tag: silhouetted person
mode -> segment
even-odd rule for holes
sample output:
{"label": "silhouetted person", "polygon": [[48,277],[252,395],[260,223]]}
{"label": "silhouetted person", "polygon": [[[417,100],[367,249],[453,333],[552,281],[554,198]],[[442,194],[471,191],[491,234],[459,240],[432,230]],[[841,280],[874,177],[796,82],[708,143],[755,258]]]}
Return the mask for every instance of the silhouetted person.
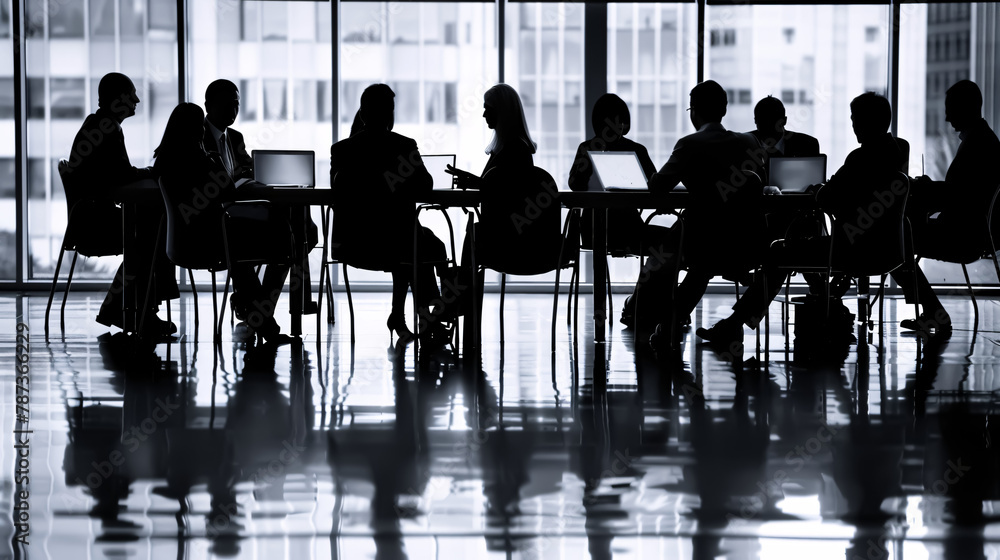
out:
{"label": "silhouetted person", "polygon": [[[755,275],[754,282],[733,307],[734,313],[709,329],[698,329],[697,335],[711,342],[732,348],[732,343],[742,344],[743,323],[754,328],[766,312],[768,306],[785,282],[787,272],[778,270],[773,264],[785,261],[824,265],[829,258],[831,239],[834,244],[833,268],[839,270],[865,270],[875,267],[884,260],[885,247],[898,246],[898,222],[893,223],[892,214],[901,209],[902,198],[896,197],[896,207],[888,207],[880,201],[886,191],[903,186],[893,182],[898,175],[903,156],[895,140],[888,132],[892,114],[888,99],[869,91],[851,101],[851,117],[855,134],[861,146],[850,153],[841,168],[825,184],[812,186],[819,207],[833,215],[834,225],[831,237],[790,239],[769,251],[763,275]],[[859,209],[868,209],[873,204],[879,204],[883,212],[869,223],[859,221]]]}
{"label": "silhouetted person", "polygon": [[[573,191],[587,191],[590,183],[594,181],[592,161],[588,155],[589,151],[635,152],[647,181],[656,172],[656,168],[644,146],[625,137],[630,128],[630,114],[627,104],[615,94],[607,93],[597,98],[592,111],[592,124],[595,135],[579,145],[567,184]],[[669,234],[668,229],[658,226],[645,227],[640,211],[633,209],[616,208],[608,210],[606,232],[609,252],[613,254],[641,254],[640,242],[648,246],[657,245],[667,239]],[[589,209],[583,213],[580,224],[584,248],[591,248],[593,236],[593,210]],[[634,309],[632,303],[635,298],[629,298],[622,311],[622,322],[630,327],[633,323]]]}
{"label": "silhouetted person", "polygon": [[[818,140],[812,136],[802,133],[786,130],[787,118],[784,105],[778,98],[767,96],[759,101],[754,109],[754,119],[756,127],[751,133],[760,143],[765,152],[764,159],[765,174],[770,157],[811,157],[820,155],[820,149]],[[766,177],[762,177],[767,185]]]}
{"label": "silhouetted person", "polygon": [[[109,73],[102,78],[98,86],[98,110],[86,118],[74,140],[69,162],[70,170],[66,192],[70,207],[81,201],[93,201],[91,216],[74,215],[74,220],[80,220],[77,225],[91,237],[106,239],[110,248],[122,249],[122,215],[113,198],[115,189],[147,180],[156,180],[153,168],[135,168],[130,162],[121,125],[124,120],[134,115],[139,101],[134,84],[125,74]],[[151,334],[167,335],[176,332],[176,326],[155,316],[160,302],[179,297],[173,267],[162,253],[154,259],[153,250],[163,210],[162,203],[137,204],[134,234],[136,251],[126,256],[130,260],[129,271],[136,277],[125,279],[124,264],[120,266],[96,320],[106,326],[123,327],[124,287],[126,282],[134,283],[138,306],[145,300],[149,303],[144,329]],[[150,272],[154,277],[151,294],[145,294]]]}
{"label": "silhouetted person", "polygon": [[[508,214],[512,216],[523,214],[524,200],[511,201],[501,189],[510,181],[526,180],[534,170],[533,156],[537,148],[529,133],[522,103],[518,94],[510,85],[501,83],[493,86],[484,93],[483,117],[488,127],[495,132],[485,151],[489,156],[481,176],[448,165],[445,170],[455,177],[456,187],[463,189],[483,189],[489,200],[485,200],[480,213],[497,215]],[[475,252],[477,266],[485,264],[485,257],[492,254],[499,255],[510,253],[509,247],[504,246],[509,240],[496,238],[491,235],[480,235],[480,224],[476,222],[476,245],[474,249],[468,236],[463,243],[462,266],[464,270],[471,270],[473,248]],[[471,310],[468,305],[482,306],[482,290],[478,290],[475,303],[470,297],[463,300],[464,313],[471,317]],[[541,253],[519,255],[526,267],[533,268]],[[472,321],[467,320],[465,324],[467,340],[472,340]],[[484,274],[477,273],[476,285],[483,286]],[[511,202],[521,207],[517,209],[506,207]]]}
{"label": "silhouetted person", "polygon": [[[407,290],[414,278],[413,263],[415,211],[414,197],[431,190],[433,181],[423,164],[415,141],[392,131],[394,120],[394,93],[386,84],[373,84],[363,91],[360,103],[360,114],[364,129],[331,147],[331,179],[336,203],[333,227],[335,255],[349,264],[373,270],[385,270],[393,275],[392,307],[386,326],[406,341],[413,336],[406,324],[404,309]],[[435,319],[442,310],[429,308],[440,296],[431,264],[418,265],[418,283],[414,290],[420,315],[427,320]],[[420,227],[418,231],[421,262],[443,262],[446,256],[444,245],[428,228]],[[427,333],[440,340],[443,331],[439,323],[429,321]]]}
{"label": "silhouetted person", "polygon": [[[674,327],[670,313],[672,299],[673,316],[679,324],[686,324],[690,315],[721,265],[737,267],[736,262],[742,258],[751,263],[763,242],[763,215],[755,208],[762,194],[759,183],[755,189],[747,186],[757,184],[748,180],[748,171],[755,172],[762,167],[759,144],[752,135],[725,130],[721,122],[727,111],[726,91],[717,83],[709,80],[696,85],[690,92],[690,120],[697,131],[678,140],[668,161],[649,181],[648,186],[653,193],[669,192],[682,182],[690,194],[691,201],[683,214],[683,261],[687,274],[671,299],[668,295],[673,288],[672,264],[653,257],[647,261],[647,270],[653,277],[649,282],[662,294],[655,298],[656,308],[649,311],[665,327]],[[646,306],[640,296],[641,314],[646,314]]]}
{"label": "silhouetted person", "polygon": [[236,84],[226,79],[219,79],[210,83],[205,92],[205,107],[206,111],[204,141],[205,150],[211,153],[218,153],[227,172],[234,182],[242,178],[252,179],[254,175],[252,158],[247,152],[243,135],[232,127],[238,115],[240,106],[240,95]]}
{"label": "silhouetted person", "polygon": [[[1000,180],[996,164],[1000,159],[1000,140],[981,115],[983,99],[979,86],[968,80],[961,80],[946,91],[945,116],[959,134],[961,143],[943,181],[933,181],[925,175],[913,180],[908,212],[913,229],[915,253],[922,257],[946,260],[976,260],[986,249],[985,215]],[[935,294],[922,271],[917,267],[915,282],[911,271],[901,271],[893,276],[910,302],[917,295],[924,311],[916,318],[901,321],[902,328],[924,331],[947,331],[951,329],[950,317]]]}
{"label": "silhouetted person", "polygon": [[[235,186],[218,154],[208,154],[203,147],[204,116],[197,104],[181,103],[174,109],[169,118],[160,145],[156,148],[154,168],[159,173],[169,204],[177,210],[180,223],[175,223],[174,243],[185,246],[188,255],[195,254],[202,263],[226,264],[222,219],[225,208],[234,200]],[[274,319],[272,292],[279,291],[284,281],[284,274],[275,274],[273,270],[280,269],[287,273],[287,265],[268,265],[263,285],[251,264],[233,264],[229,271],[234,287],[233,299],[236,316],[245,321],[267,342],[287,342]],[[232,208],[228,235],[232,257],[242,253],[277,255],[288,255],[291,245],[291,228],[283,215],[258,207],[236,207]]]}

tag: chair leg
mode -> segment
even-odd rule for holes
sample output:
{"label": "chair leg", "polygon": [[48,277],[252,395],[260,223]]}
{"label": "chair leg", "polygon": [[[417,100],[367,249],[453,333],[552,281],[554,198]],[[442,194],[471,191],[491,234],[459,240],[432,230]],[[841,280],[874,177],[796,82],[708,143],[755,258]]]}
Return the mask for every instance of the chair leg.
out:
{"label": "chair leg", "polygon": [[[559,292],[561,268],[557,266],[556,273],[555,286],[553,300],[553,307],[551,321],[551,331],[550,335],[551,343],[551,351],[555,353],[556,321],[559,296]],[[567,316],[570,312],[570,308],[567,308]]]}
{"label": "chair leg", "polygon": [[571,325],[572,319],[574,288],[577,282],[576,269],[574,268],[571,273],[571,277],[569,283],[569,288],[567,298],[567,318],[566,322],[567,326]]}
{"label": "chair leg", "polygon": [[50,312],[57,284],[65,249],[61,246],[55,269],[52,285],[51,286],[45,313],[44,331],[46,339],[48,339],[49,331],[49,320]]}
{"label": "chair leg", "polygon": [[220,344],[219,333],[217,326],[219,322],[218,313],[217,288],[216,277],[216,272],[212,270],[212,287],[213,309],[213,344]]}
{"label": "chair leg", "polygon": [[61,303],[60,314],[60,329],[63,333],[65,330],[65,307],[71,287],[72,280],[78,255],[78,253],[74,252],[63,296]]}
{"label": "chair leg", "polygon": [[[222,300],[222,304],[219,310],[218,322],[217,326],[219,339],[221,341],[222,330],[224,321],[225,312],[226,312],[225,308],[227,304],[228,293],[231,277],[227,271],[227,276],[224,288]],[[235,313],[231,313],[231,318],[235,316]]]}
{"label": "chair leg", "polygon": [[610,276],[610,268],[608,264],[606,267],[606,283],[608,299],[608,306],[607,311],[608,315],[609,330],[614,327],[613,298],[612,288]]}
{"label": "chair leg", "polygon": [[971,283],[966,264],[962,264],[962,268],[965,279],[971,298],[973,304],[974,312],[974,326],[978,328],[979,311],[976,297],[973,289]]}
{"label": "chair leg", "polygon": [[350,340],[353,346],[355,342],[354,319],[354,312],[353,303],[346,263],[342,263],[342,268],[346,291],[348,300],[349,308]]}
{"label": "chair leg", "polygon": [[500,326],[500,341],[501,345],[505,343],[504,330],[504,306],[505,294],[506,274],[502,272],[501,277],[500,304],[499,314]]}
{"label": "chair leg", "polygon": [[191,286],[194,303],[194,321],[195,329],[197,330],[199,323],[198,296],[197,290],[193,273],[193,269],[188,269],[188,273]]}

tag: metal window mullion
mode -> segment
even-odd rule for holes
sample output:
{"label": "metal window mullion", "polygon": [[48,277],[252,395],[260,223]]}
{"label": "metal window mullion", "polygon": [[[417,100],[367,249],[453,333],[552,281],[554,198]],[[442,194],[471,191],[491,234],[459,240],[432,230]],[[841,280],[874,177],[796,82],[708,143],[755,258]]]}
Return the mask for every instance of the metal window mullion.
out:
{"label": "metal window mullion", "polygon": [[25,260],[27,253],[27,240],[24,178],[26,169],[26,129],[27,115],[25,99],[26,95],[26,81],[24,73],[26,69],[26,26],[24,20],[26,0],[12,0],[12,39],[19,42],[13,50],[14,86],[15,134],[15,224],[17,248],[15,258],[15,272],[14,287],[22,290],[26,281]]}
{"label": "metal window mullion", "polygon": [[705,47],[706,35],[705,37],[706,25],[706,0],[697,0],[697,69],[696,82],[699,83],[705,80],[705,60],[707,55],[707,51]]}
{"label": "metal window mullion", "polygon": [[505,73],[504,69],[505,59],[505,51],[506,7],[506,0],[497,0],[497,28],[496,33],[498,64],[498,82],[505,83]]}
{"label": "metal window mullion", "polygon": [[898,78],[900,35],[900,17],[901,13],[899,0],[891,0],[891,4],[889,8],[891,21],[889,43],[889,54],[887,62],[887,84],[890,96],[889,95],[890,106],[896,109],[892,112],[891,129],[892,136],[897,136],[898,118],[899,113],[898,100],[899,78]]}

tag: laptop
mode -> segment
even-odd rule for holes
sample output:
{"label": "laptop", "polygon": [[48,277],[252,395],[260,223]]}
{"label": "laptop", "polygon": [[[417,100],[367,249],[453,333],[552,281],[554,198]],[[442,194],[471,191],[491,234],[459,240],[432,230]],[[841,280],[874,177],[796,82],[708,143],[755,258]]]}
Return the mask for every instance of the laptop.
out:
{"label": "laptop", "polygon": [[315,155],[313,151],[293,150],[253,150],[252,154],[254,169],[254,180],[260,183],[274,187],[293,188],[311,188],[315,186]]}
{"label": "laptop", "polygon": [[811,157],[772,157],[769,161],[768,177],[771,186],[777,186],[782,193],[803,193],[808,186],[822,183],[826,181],[826,155]]}
{"label": "laptop", "polygon": [[631,190],[644,191],[648,189],[646,178],[638,158],[634,152],[612,152],[588,151],[588,155],[592,161],[594,170],[593,176],[597,178],[597,187],[592,190],[614,191],[619,190]]}
{"label": "laptop", "polygon": [[426,155],[422,154],[421,159],[424,166],[432,177],[434,190],[450,190],[454,188],[454,177],[445,171],[448,164],[454,167],[456,160],[456,154],[438,154]]}

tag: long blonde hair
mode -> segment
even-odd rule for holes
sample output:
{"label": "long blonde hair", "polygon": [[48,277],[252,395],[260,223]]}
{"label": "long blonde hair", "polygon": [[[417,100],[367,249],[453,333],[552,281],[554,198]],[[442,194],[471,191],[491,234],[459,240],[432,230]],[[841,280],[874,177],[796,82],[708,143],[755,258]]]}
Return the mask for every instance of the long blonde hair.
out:
{"label": "long blonde hair", "polygon": [[512,87],[501,82],[492,87],[484,93],[484,103],[493,107],[496,112],[496,123],[492,140],[485,150],[487,154],[499,153],[506,144],[521,142],[527,146],[532,154],[536,152],[537,145],[530,137],[522,104],[518,94]]}

